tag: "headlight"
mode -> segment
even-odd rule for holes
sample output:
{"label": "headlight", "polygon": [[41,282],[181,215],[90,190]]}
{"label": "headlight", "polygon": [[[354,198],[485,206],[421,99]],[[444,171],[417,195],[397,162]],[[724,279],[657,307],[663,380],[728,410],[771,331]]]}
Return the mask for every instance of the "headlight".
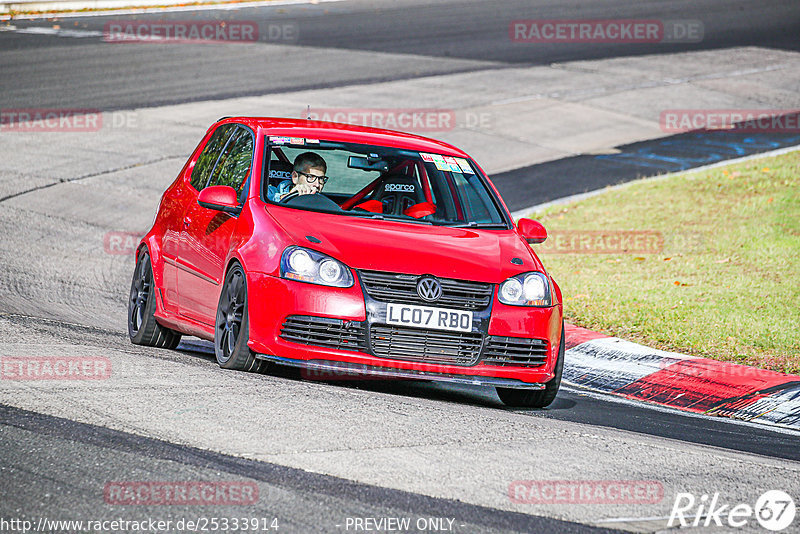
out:
{"label": "headlight", "polygon": [[523,291],[523,283],[515,278],[511,278],[503,283],[500,288],[500,298],[501,302],[510,303],[516,303],[521,299]]}
{"label": "headlight", "polygon": [[291,245],[283,252],[281,260],[281,276],[288,279],[329,286],[340,287],[350,287],[355,283],[349,267],[331,257],[313,250]]}
{"label": "headlight", "polygon": [[342,272],[343,270],[340,263],[334,260],[327,259],[321,262],[319,266],[319,275],[322,280],[329,283],[333,283],[342,278]]}
{"label": "headlight", "polygon": [[544,307],[551,306],[552,303],[549,280],[543,273],[537,272],[531,272],[517,275],[508,279],[501,284],[499,288],[498,298],[504,304],[520,306],[529,306]]}
{"label": "headlight", "polygon": [[302,249],[295,249],[288,256],[288,263],[291,270],[293,272],[300,275],[312,275],[315,267],[314,262],[306,251]]}

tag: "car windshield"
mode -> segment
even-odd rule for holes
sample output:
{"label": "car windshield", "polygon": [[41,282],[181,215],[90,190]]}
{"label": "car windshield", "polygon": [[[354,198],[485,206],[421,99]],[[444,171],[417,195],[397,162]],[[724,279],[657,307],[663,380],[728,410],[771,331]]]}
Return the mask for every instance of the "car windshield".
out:
{"label": "car windshield", "polygon": [[[265,201],[305,209],[329,212],[352,216],[404,220],[426,224],[473,227],[508,228],[508,222],[498,206],[498,202],[474,163],[465,158],[379,146],[297,138],[270,136],[266,148],[262,196]],[[292,170],[298,157],[308,162],[324,160],[326,181],[320,194],[295,195],[290,193],[293,187]],[[315,168],[313,163],[300,164],[305,172]],[[311,175],[322,175],[323,171],[318,165]],[[305,179],[315,183],[316,178],[306,175]]]}

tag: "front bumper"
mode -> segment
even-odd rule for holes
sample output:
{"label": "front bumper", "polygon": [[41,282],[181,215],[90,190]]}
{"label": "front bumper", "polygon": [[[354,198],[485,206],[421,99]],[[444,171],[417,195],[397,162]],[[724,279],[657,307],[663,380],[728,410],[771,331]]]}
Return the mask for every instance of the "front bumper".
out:
{"label": "front bumper", "polygon": [[[372,377],[430,379],[458,383],[492,385],[500,387],[538,388],[552,378],[561,334],[561,306],[545,308],[526,308],[502,305],[494,294],[489,309],[474,314],[473,333],[451,334],[465,348],[456,357],[437,361],[413,360],[415,338],[408,336],[408,331],[420,334],[419,353],[425,355],[427,346],[438,343],[449,334],[438,331],[391,327],[381,323],[385,314],[385,304],[367,296],[358,282],[352,288],[333,288],[283,279],[261,273],[249,273],[248,286],[249,296],[250,348],[264,359],[326,373],[367,375]],[[346,332],[337,337],[337,342],[320,346],[300,337],[287,336],[286,324],[296,324],[297,317],[312,320],[327,318],[337,332]],[[542,340],[540,362],[524,365],[511,364],[487,357],[490,347],[505,346],[516,341]],[[391,357],[398,353],[379,345],[388,329],[395,333],[405,330],[406,337],[394,340],[394,346],[405,346],[400,358]]]}

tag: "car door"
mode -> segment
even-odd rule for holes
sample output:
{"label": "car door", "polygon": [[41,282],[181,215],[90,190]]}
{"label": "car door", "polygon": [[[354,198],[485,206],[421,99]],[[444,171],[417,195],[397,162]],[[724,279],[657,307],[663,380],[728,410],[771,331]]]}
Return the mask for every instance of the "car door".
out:
{"label": "car door", "polygon": [[[199,191],[195,191],[187,201],[180,238],[177,277],[179,313],[184,316],[207,325],[213,325],[227,257],[237,220],[235,215],[203,207],[196,202]],[[230,134],[210,170],[206,186],[223,185],[232,187],[240,194],[240,202],[244,201],[246,186],[253,158],[254,134],[247,128],[238,125]]]}
{"label": "car door", "polygon": [[183,229],[186,206],[196,202],[197,193],[205,187],[218,158],[232,133],[236,130],[236,124],[226,124],[220,126],[206,139],[193,164],[187,167],[184,174],[171,191],[169,197],[162,200],[161,210],[168,210],[171,215],[166,218],[169,222],[164,229],[162,240],[162,252],[164,260],[164,269],[162,282],[165,308],[171,313],[179,313],[177,284],[179,265],[178,260],[181,236]]}

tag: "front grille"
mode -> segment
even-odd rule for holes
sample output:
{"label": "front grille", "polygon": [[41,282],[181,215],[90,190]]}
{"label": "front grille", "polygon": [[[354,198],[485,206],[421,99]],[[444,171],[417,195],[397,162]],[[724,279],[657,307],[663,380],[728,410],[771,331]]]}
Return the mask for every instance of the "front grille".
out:
{"label": "front grille", "polygon": [[413,328],[391,325],[373,324],[370,328],[370,342],[375,355],[384,358],[404,360],[436,364],[468,366],[474,365],[479,358],[483,334],[471,332],[455,332],[427,329]]}
{"label": "front grille", "polygon": [[489,365],[510,366],[540,366],[546,363],[548,342],[544,340],[514,337],[494,336],[488,336],[482,363]]}
{"label": "front grille", "polygon": [[339,319],[296,315],[287,317],[282,326],[280,336],[285,340],[308,345],[319,346],[343,350],[366,351],[366,336],[364,323],[357,321],[346,321]]}
{"label": "front grille", "polygon": [[416,290],[416,283],[421,276],[373,271],[360,271],[361,280],[369,296],[379,301],[396,303],[437,306],[468,310],[480,310],[486,308],[490,303],[493,291],[493,285],[488,283],[441,278],[437,278],[442,285],[442,295],[436,302],[427,302],[420,298]]}
{"label": "front grille", "polygon": [[[544,340],[514,337],[488,336],[482,354],[483,336],[480,332],[458,332],[378,324],[372,324],[369,330],[369,338],[373,355],[383,358],[446,365],[475,366],[479,361],[487,365],[535,367],[546,364],[548,342]],[[365,322],[320,317],[295,315],[287,317],[281,328],[280,337],[285,340],[306,345],[351,351],[368,352]]]}

